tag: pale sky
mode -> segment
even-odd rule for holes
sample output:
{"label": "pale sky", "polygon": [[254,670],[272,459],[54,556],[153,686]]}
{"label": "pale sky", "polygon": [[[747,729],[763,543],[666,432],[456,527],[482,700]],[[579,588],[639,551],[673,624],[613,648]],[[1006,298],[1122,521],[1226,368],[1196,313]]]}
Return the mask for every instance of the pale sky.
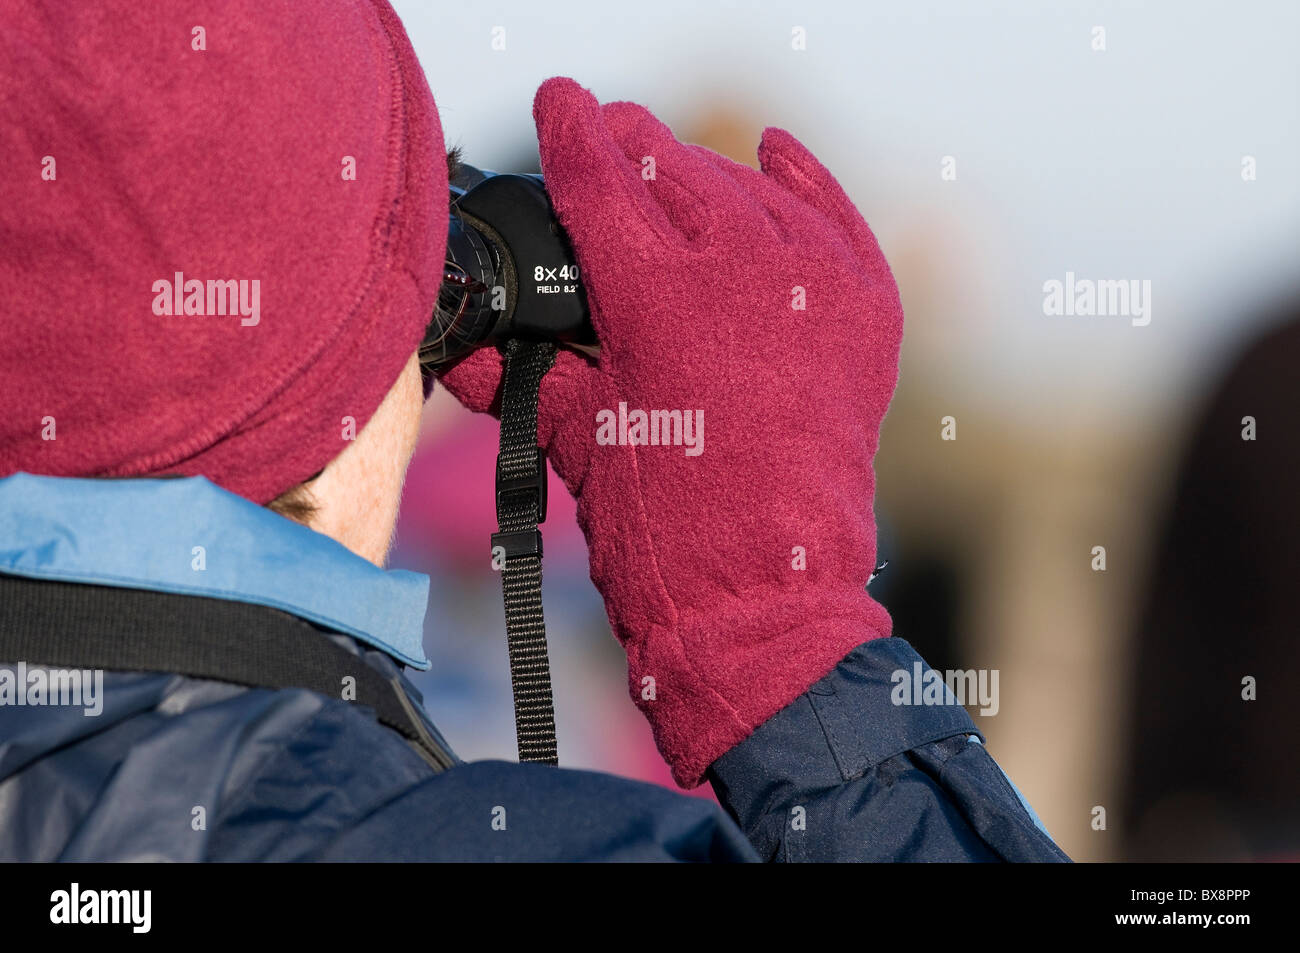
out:
{"label": "pale sky", "polygon": [[[570,74],[604,99],[641,101],[676,128],[713,105],[732,104],[756,121],[792,130],[839,176],[875,229],[888,256],[918,240],[934,250],[926,289],[910,287],[900,273],[905,305],[922,294],[943,304],[935,325],[912,332],[949,343],[1014,401],[1029,389],[1064,400],[1103,369],[1110,397],[1122,403],[1161,390],[1174,395],[1243,332],[1242,317],[1289,281],[1300,285],[1300,129],[1300,4],[1284,3],[799,2],[562,0],[462,4],[396,0],[433,89],[448,140],[465,145],[468,161],[489,167],[535,151],[530,98],[547,75]],[[1067,324],[1042,316],[1042,283],[1070,271],[1081,277],[1152,281],[1152,323],[1136,329],[1123,319]],[[1240,166],[1244,155],[1256,156],[1257,181],[1243,182]],[[956,157],[957,181],[940,180],[944,155]],[[806,50],[791,49],[795,26],[806,30]],[[1091,49],[1096,25],[1105,28],[1105,52]],[[492,50],[494,27],[504,28],[505,50]]]}

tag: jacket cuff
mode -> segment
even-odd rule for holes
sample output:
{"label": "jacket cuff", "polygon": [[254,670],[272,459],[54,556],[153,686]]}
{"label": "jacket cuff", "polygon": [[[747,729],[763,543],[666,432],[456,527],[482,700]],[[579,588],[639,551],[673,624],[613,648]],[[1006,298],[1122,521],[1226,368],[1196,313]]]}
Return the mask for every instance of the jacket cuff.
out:
{"label": "jacket cuff", "polygon": [[919,672],[923,680],[931,669],[905,640],[891,636],[858,645],[827,675],[712,764],[710,777],[727,792],[726,800],[744,828],[781,794],[833,788],[862,776],[878,764],[907,751],[960,734],[984,736],[945,685],[938,704],[911,688]]}
{"label": "jacket cuff", "polygon": [[661,628],[643,638],[623,639],[629,662],[629,685],[633,699],[649,720],[660,752],[668,762],[678,784],[689,788],[700,784],[709,765],[805,692],[865,640],[887,637],[891,624],[887,611],[861,592],[828,598],[820,596],[815,606],[804,599],[765,603],[759,610],[750,605],[734,615],[713,611],[705,618],[680,618],[671,629]]}

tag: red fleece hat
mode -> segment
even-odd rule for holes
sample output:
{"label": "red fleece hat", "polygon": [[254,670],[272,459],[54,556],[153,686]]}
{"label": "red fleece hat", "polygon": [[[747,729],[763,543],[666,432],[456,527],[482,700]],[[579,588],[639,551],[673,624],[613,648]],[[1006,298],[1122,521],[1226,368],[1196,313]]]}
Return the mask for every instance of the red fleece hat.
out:
{"label": "red fleece hat", "polygon": [[262,504],[323,468],[367,422],[417,347],[436,299],[445,244],[447,174],[441,128],[432,96],[400,22],[386,0],[237,0],[226,4],[124,0],[88,4],[0,0],[0,150],[7,168],[0,189],[0,478],[17,471],[77,476],[200,475]]}

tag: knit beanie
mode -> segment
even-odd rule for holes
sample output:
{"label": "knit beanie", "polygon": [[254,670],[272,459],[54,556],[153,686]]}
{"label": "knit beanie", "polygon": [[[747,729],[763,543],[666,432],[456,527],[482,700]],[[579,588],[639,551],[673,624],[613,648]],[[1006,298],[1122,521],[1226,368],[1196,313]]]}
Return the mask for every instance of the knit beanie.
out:
{"label": "knit beanie", "polygon": [[264,503],[323,469],[364,426],[417,348],[436,298],[445,244],[447,175],[441,128],[432,96],[399,19],[385,0],[234,0],[218,4],[170,0],[0,0],[0,224],[0,478],[15,472],[94,477],[200,475],[254,502]]}

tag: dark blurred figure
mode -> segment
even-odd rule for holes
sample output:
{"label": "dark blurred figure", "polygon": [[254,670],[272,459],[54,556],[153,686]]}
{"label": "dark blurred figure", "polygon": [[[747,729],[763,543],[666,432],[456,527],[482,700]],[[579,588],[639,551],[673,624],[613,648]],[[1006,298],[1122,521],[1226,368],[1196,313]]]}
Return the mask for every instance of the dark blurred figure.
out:
{"label": "dark blurred figure", "polygon": [[[1300,297],[1282,307],[1264,336],[1248,346],[1219,383],[1189,434],[1163,528],[1159,536],[1136,640],[1138,651],[1124,826],[1128,857],[1137,860],[1300,860],[1300,736],[1295,694],[1300,684],[1300,496],[1297,492],[1300,457]],[[1255,418],[1255,440],[1243,439],[1243,417]],[[1243,700],[1247,676],[1256,681],[1257,700]]]}

